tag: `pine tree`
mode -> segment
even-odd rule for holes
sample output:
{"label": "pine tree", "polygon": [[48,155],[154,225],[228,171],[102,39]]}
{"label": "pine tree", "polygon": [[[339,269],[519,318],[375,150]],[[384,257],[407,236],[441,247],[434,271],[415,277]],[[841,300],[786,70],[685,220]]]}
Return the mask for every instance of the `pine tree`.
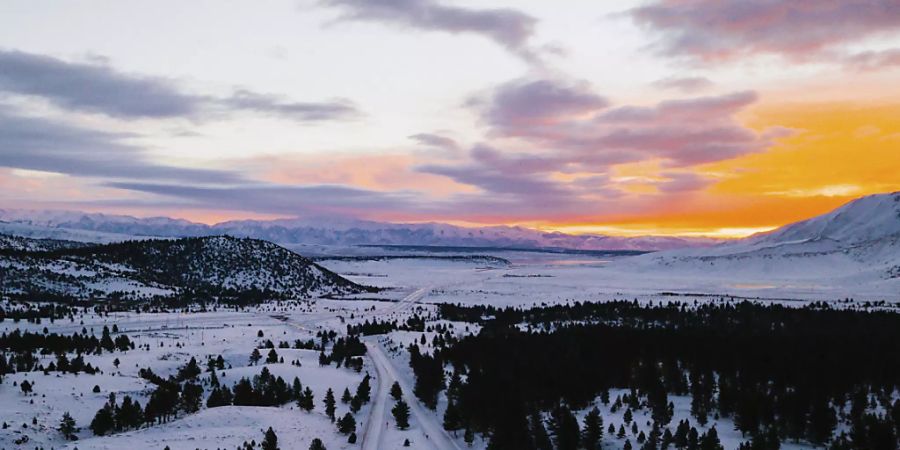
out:
{"label": "pine tree", "polygon": [[344,390],[341,398],[341,402],[345,404],[349,403],[352,399],[352,397],[348,388],[344,388],[346,389]]}
{"label": "pine tree", "polygon": [[33,390],[33,384],[27,380],[23,380],[20,384],[20,389],[25,395],[30,394]]}
{"label": "pine tree", "polygon": [[277,443],[278,439],[277,436],[271,426],[265,433],[264,439],[261,444],[262,450],[280,450]]}
{"label": "pine tree", "polygon": [[279,358],[277,353],[274,348],[268,352],[266,360],[266,363],[277,363],[279,362]]}
{"label": "pine tree", "polygon": [[115,427],[115,422],[112,409],[110,405],[106,404],[96,413],[90,425],[90,429],[95,435],[102,436],[106,434]]}
{"label": "pine tree", "polygon": [[321,439],[317,438],[314,438],[311,443],[309,447],[309,450],[327,450],[323,443]]}
{"label": "pine tree", "polygon": [[[390,390],[390,394],[395,401],[401,399],[402,397],[402,390],[398,382],[395,381],[392,386]],[[348,394],[349,396],[349,391]]]}
{"label": "pine tree", "polygon": [[462,428],[462,418],[458,409],[454,403],[449,402],[443,418],[443,426],[446,431],[454,432]]}
{"label": "pine tree", "polygon": [[356,397],[358,397],[363,404],[368,403],[370,400],[371,387],[370,386],[370,376],[367,374],[362,381],[358,386],[356,392]]}
{"label": "pine tree", "polygon": [[395,405],[391,411],[395,419],[397,428],[403,430],[407,429],[409,426],[410,409],[407,403],[402,400],[397,401]]}
{"label": "pine tree", "polygon": [[308,412],[314,410],[314,395],[310,388],[307,386],[304,391],[302,398],[298,402],[298,406],[302,409]]}
{"label": "pine tree", "polygon": [[598,408],[594,407],[585,417],[584,424],[581,434],[582,446],[589,450],[593,450],[598,448],[603,432],[603,420]]}
{"label": "pine tree", "polygon": [[326,393],[324,401],[325,409],[326,414],[333,423],[336,419],[335,415],[336,409],[336,402],[333,391],[330,387]]}
{"label": "pine tree", "polygon": [[551,412],[550,416],[549,429],[558,450],[575,450],[578,446],[580,431],[577,419],[566,405],[560,404]]}
{"label": "pine tree", "polygon": [[253,351],[250,356],[249,360],[251,364],[252,365],[256,365],[258,362],[262,357],[258,349],[254,347]]}
{"label": "pine tree", "polygon": [[715,427],[714,425],[708,432],[704,434],[700,440],[700,450],[724,450],[724,448],[721,444]]}
{"label": "pine tree", "polygon": [[70,412],[65,412],[62,418],[58,429],[67,440],[73,440],[77,431],[76,422],[69,413]]}
{"label": "pine tree", "polygon": [[474,441],[474,433],[470,427],[466,427],[465,431],[464,432],[464,442],[470,447],[471,447]]}
{"label": "pine tree", "polygon": [[351,433],[355,432],[356,426],[356,422],[354,417],[349,412],[338,421],[338,429],[340,433],[348,435]]}
{"label": "pine tree", "polygon": [[550,437],[546,429],[543,418],[539,412],[535,411],[530,416],[528,423],[532,440],[533,447],[537,450],[553,450],[553,445]]}

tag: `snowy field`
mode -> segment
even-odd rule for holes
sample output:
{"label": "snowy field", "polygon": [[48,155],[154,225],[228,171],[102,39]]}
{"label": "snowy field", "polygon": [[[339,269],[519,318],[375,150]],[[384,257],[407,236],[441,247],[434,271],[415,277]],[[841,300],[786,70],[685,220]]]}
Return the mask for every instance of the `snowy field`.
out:
{"label": "snowy field", "polygon": [[[836,301],[848,296],[860,300],[895,299],[887,291],[835,296],[839,289],[769,283],[761,286],[753,280],[728,280],[706,276],[664,278],[634,270],[631,262],[570,255],[509,252],[491,254],[510,262],[416,258],[381,260],[322,260],[318,263],[359,283],[388,288],[376,294],[360,294],[356,300],[319,299],[311,302],[285,302],[236,311],[140,314],[131,313],[87,314],[50,323],[0,322],[0,331],[24,330],[68,334],[85,330],[98,336],[104,326],[114,326],[137,345],[132,351],[85,355],[85,361],[101,370],[95,375],[27,372],[8,375],[0,386],[0,419],[8,425],[0,431],[0,448],[157,449],[236,448],[246,441],[262,441],[264,431],[270,426],[277,432],[281,449],[307,449],[314,438],[320,438],[329,449],[395,449],[408,440],[413,449],[467,449],[463,437],[442,431],[441,419],[446,400],[442,393],[436,412],[426,409],[411,393],[415,381],[408,364],[408,353],[399,349],[424,337],[430,342],[435,333],[395,331],[385,335],[364,338],[368,351],[362,371],[318,365],[318,350],[276,349],[284,363],[250,365],[249,354],[269,339],[274,342],[312,339],[320,331],[346,332],[346,326],[373,319],[403,321],[415,314],[433,317],[435,302],[527,306],[548,303],[637,299],[641,302],[676,300],[716,301],[720,296],[742,296],[789,304],[802,304],[809,300]],[[162,378],[174,373],[194,356],[203,368],[208,357],[223,356],[226,368],[216,372],[223,385],[258,374],[263,366],[289,383],[295,376],[314,391],[315,410],[305,413],[292,402],[279,407],[231,406],[201,409],[196,413],[181,416],[167,423],[100,437],[93,436],[87,425],[113,392],[120,401],[127,394],[145,406],[153,385],[138,376],[138,369],[149,367]],[[356,414],[358,442],[351,445],[325,415],[322,400],[328,387],[339,397],[346,387],[352,392],[367,372],[372,376],[372,400]],[[396,380],[401,386],[412,413],[408,430],[397,430],[390,412],[393,402],[386,392]],[[698,429],[705,430],[714,423],[727,450],[744,440],[728,421],[720,420]],[[64,412],[70,412],[80,429],[77,441],[66,441],[56,429]],[[626,437],[604,436],[604,448],[621,449],[626,439],[636,444],[628,426]],[[622,410],[613,413],[598,401],[606,425],[622,425]],[[675,422],[688,416],[689,399],[675,397]],[[452,330],[458,334],[478,332],[473,324],[454,323]],[[16,386],[27,380],[35,386],[32,395],[25,395]],[[338,401],[337,417],[348,411],[348,405]],[[643,425],[647,419],[640,410],[634,420]],[[484,448],[486,443],[478,436],[472,448]],[[785,449],[804,448],[794,444],[784,444]],[[434,320],[429,325],[448,323]],[[205,370],[200,379],[209,379]]]}

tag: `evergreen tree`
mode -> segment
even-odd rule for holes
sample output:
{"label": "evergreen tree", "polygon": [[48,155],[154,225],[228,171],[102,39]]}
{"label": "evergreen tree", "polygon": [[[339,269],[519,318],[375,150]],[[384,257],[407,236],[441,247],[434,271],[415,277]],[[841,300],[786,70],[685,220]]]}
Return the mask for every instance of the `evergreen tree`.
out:
{"label": "evergreen tree", "polygon": [[715,427],[714,425],[708,432],[704,434],[700,440],[700,450],[724,450],[724,448],[721,444]]}
{"label": "evergreen tree", "polygon": [[279,450],[278,443],[277,445],[278,438],[271,426],[265,433],[264,439],[261,444],[261,450]]}
{"label": "evergreen tree", "polygon": [[309,447],[309,450],[327,450],[321,439],[317,438],[314,438],[311,443]]}
{"label": "evergreen tree", "polygon": [[396,424],[397,428],[403,430],[407,429],[409,426],[410,409],[407,403],[402,400],[397,401],[395,405],[391,411],[394,417]]}
{"label": "evergreen tree", "polygon": [[[390,390],[390,394],[395,401],[400,400],[402,397],[402,390],[398,382],[395,381],[392,385]],[[349,391],[347,393],[349,396]]]}
{"label": "evergreen tree", "polygon": [[583,428],[581,434],[581,438],[582,446],[589,450],[594,450],[598,448],[603,432],[603,420],[598,408],[594,407],[585,417]]}
{"label": "evergreen tree", "polygon": [[367,373],[358,386],[356,392],[356,397],[358,397],[363,404],[368,403],[370,400],[371,387],[370,386],[370,377]]}
{"label": "evergreen tree", "polygon": [[314,394],[308,386],[305,389],[301,398],[298,402],[298,406],[302,409],[308,412],[314,410]]}
{"label": "evergreen tree", "polygon": [[546,429],[544,422],[539,412],[535,411],[530,416],[529,421],[530,435],[531,433],[533,447],[537,450],[553,450],[553,445],[549,434]]}
{"label": "evergreen tree", "polygon": [[68,440],[72,440],[77,437],[74,435],[77,431],[76,422],[69,413],[70,412],[65,412],[62,418],[58,429],[64,437],[64,438]]}
{"label": "evergreen tree", "polygon": [[571,410],[566,405],[560,404],[551,411],[549,425],[550,433],[558,450],[576,450],[578,446],[580,431],[578,422]]}
{"label": "evergreen tree", "polygon": [[470,427],[466,427],[465,431],[464,432],[464,442],[470,447],[471,447],[474,441],[474,433]]}
{"label": "evergreen tree", "polygon": [[326,393],[325,398],[323,402],[325,406],[325,410],[326,414],[333,423],[336,419],[335,415],[336,409],[336,402],[333,391],[330,387]]}
{"label": "evergreen tree", "polygon": [[277,363],[279,362],[279,358],[277,353],[274,348],[268,352],[266,360],[266,363]]}
{"label": "evergreen tree", "polygon": [[23,393],[27,395],[31,393],[33,390],[33,384],[27,380],[23,380],[20,384],[20,389]]}
{"label": "evergreen tree", "polygon": [[115,426],[115,421],[112,407],[108,404],[106,404],[96,413],[90,425],[90,429],[95,435],[102,436],[113,430]]}
{"label": "evergreen tree", "polygon": [[341,402],[345,404],[349,403],[352,399],[352,397],[348,388],[344,388],[346,389],[344,390],[341,398]]}
{"label": "evergreen tree", "polygon": [[256,365],[260,360],[262,357],[258,349],[254,347],[253,351],[250,356],[249,360],[251,364],[252,365]]}
{"label": "evergreen tree", "polygon": [[356,427],[356,423],[355,419],[352,414],[348,413],[338,421],[338,429],[340,433],[348,435],[351,433],[355,432]]}
{"label": "evergreen tree", "polygon": [[446,431],[454,432],[462,428],[462,419],[459,411],[457,407],[453,402],[449,402],[444,414],[443,421],[443,426]]}

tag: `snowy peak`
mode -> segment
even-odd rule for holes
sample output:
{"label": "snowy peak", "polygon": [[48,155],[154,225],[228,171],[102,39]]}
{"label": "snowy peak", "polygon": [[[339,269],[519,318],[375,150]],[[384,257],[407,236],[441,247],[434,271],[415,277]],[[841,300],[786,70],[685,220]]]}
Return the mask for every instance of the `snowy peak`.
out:
{"label": "snowy peak", "polygon": [[826,214],[810,219],[785,226],[769,233],[752,237],[752,242],[773,244],[825,240],[831,240],[846,244],[853,244],[891,237],[900,234],[900,191],[896,193],[871,195],[854,200]]}
{"label": "snowy peak", "polygon": [[240,220],[208,225],[161,217],[143,219],[127,216],[58,211],[0,210],[0,232],[37,237],[50,237],[84,241],[88,235],[96,235],[99,241],[107,242],[124,240],[121,236],[162,237],[193,237],[223,235],[261,239],[283,244],[329,245],[338,246],[371,245],[450,246],[527,248],[557,248],[577,250],[636,250],[647,251],[708,246],[719,242],[713,239],[648,236],[642,237],[619,237],[599,235],[571,235],[558,232],[548,232],[516,226],[464,227],[440,223],[388,223],[345,218],[323,217],[265,220]]}

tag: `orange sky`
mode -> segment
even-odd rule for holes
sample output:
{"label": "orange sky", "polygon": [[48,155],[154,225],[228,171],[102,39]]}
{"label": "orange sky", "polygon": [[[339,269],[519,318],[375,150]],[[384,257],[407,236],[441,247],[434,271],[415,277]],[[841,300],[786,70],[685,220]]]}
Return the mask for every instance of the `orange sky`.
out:
{"label": "orange sky", "polygon": [[[692,167],[692,171],[714,177],[717,181],[704,190],[684,197],[667,196],[653,208],[636,214],[620,214],[603,217],[601,221],[588,221],[565,224],[541,224],[543,228],[572,232],[602,231],[607,233],[631,235],[640,234],[706,235],[734,237],[772,228],[827,212],[859,196],[900,190],[900,104],[869,105],[846,103],[817,103],[760,106],[744,117],[745,123],[756,130],[778,125],[795,129],[797,134],[779,140],[777,145],[766,151],[716,163]],[[619,175],[652,177],[659,169],[654,163],[618,167]]]}

